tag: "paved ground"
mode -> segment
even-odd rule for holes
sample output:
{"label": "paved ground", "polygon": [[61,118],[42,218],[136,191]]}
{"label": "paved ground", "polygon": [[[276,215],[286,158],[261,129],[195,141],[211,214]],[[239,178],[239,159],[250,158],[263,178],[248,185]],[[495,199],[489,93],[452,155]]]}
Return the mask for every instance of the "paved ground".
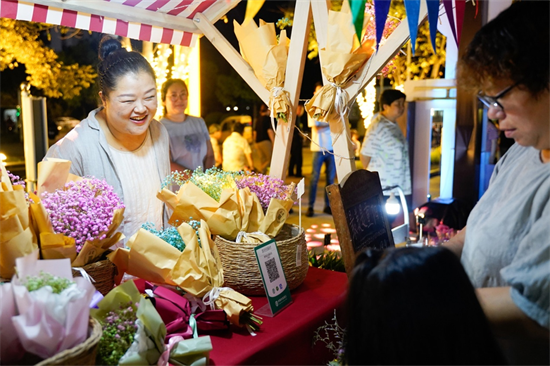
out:
{"label": "paved ground", "polygon": [[[313,217],[306,217],[305,213],[308,207],[308,197],[309,187],[312,169],[312,154],[308,147],[303,149],[303,162],[302,171],[305,181],[305,192],[302,199],[301,225],[306,231],[306,239],[309,248],[318,251],[322,251],[325,238],[325,235],[330,234],[330,240],[331,244],[327,249],[334,250],[339,250],[338,240],[332,215],[323,214],[324,202],[325,183],[324,176],[324,167],[321,173],[321,177],[318,184],[316,199],[314,208],[315,214]],[[299,206],[297,203],[293,208],[293,213],[291,213],[287,221],[289,223],[299,225],[300,221]],[[293,182],[298,183],[301,178],[291,177],[286,178],[287,183]]]}

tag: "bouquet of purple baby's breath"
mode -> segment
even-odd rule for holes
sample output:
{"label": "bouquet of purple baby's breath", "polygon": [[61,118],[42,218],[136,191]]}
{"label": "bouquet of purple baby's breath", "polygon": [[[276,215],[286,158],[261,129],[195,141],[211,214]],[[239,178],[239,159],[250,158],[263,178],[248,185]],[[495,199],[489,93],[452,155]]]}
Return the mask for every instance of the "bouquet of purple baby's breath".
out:
{"label": "bouquet of purple baby's breath", "polygon": [[235,177],[235,181],[239,190],[248,187],[250,191],[256,194],[265,212],[268,208],[272,198],[283,200],[291,200],[294,192],[294,186],[285,185],[284,181],[280,179],[268,175],[258,174],[244,174]]}
{"label": "bouquet of purple baby's breath", "polygon": [[80,181],[72,181],[67,183],[63,190],[57,190],[52,193],[43,193],[42,202],[48,214],[55,233],[60,233],[75,239],[78,254],[86,241],[97,239],[102,240],[106,238],[106,233],[112,223],[115,210],[124,208],[123,203],[108,183],[104,180],[93,178],[87,178]]}

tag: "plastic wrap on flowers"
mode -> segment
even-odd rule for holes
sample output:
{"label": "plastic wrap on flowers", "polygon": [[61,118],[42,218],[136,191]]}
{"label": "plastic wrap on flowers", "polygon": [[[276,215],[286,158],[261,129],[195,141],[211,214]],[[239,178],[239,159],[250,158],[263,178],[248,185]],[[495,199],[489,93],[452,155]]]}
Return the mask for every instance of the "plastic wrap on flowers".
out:
{"label": "plastic wrap on flowers", "polygon": [[89,304],[96,290],[86,278],[72,278],[70,263],[69,259],[37,261],[35,253],[33,253],[27,256],[17,259],[17,275],[12,279],[13,292],[19,315],[13,317],[13,323],[20,341],[26,351],[44,358],[51,357],[65,350],[73,347],[85,341],[88,336]]}
{"label": "plastic wrap on flowers", "polygon": [[287,218],[293,203],[292,194],[294,190],[294,185],[286,186],[280,181],[275,178],[263,175],[249,175],[233,172],[224,172],[214,168],[205,172],[195,171],[190,177],[176,183],[180,186],[177,195],[167,188],[174,180],[178,173],[173,174],[166,178],[166,187],[156,196],[174,210],[170,218],[170,223],[175,226],[192,219],[206,221],[213,234],[221,236],[229,240],[235,240],[240,231],[250,233],[259,231],[271,237],[276,236]]}

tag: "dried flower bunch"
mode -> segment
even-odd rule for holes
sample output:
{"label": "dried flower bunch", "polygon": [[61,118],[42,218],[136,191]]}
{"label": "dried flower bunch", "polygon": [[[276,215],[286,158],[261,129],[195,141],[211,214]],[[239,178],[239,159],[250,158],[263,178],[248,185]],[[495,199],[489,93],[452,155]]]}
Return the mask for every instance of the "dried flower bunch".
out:
{"label": "dried flower bunch", "polygon": [[104,180],[93,178],[87,178],[77,182],[68,182],[62,190],[57,190],[52,193],[42,193],[42,202],[48,213],[55,232],[74,238],[78,254],[86,241],[97,239],[105,239],[105,234],[112,222],[115,209],[124,209],[123,203],[110,185]]}
{"label": "dried flower bunch", "polygon": [[268,175],[258,174],[245,174],[235,177],[235,181],[239,190],[248,187],[250,191],[256,194],[265,212],[268,207],[272,198],[283,200],[287,200],[292,199],[292,194],[293,192],[288,185],[285,185],[283,180]]}
{"label": "dried flower bunch", "polygon": [[171,226],[165,229],[157,230],[152,222],[146,222],[141,227],[146,230],[158,237],[177,249],[181,252],[185,249],[185,244],[180,235],[175,227]]}
{"label": "dried flower bunch", "polygon": [[98,351],[96,361],[98,365],[118,365],[120,360],[125,354],[132,344],[134,340],[134,336],[138,328],[136,323],[137,317],[137,308],[140,303],[134,303],[130,301],[126,304],[121,306],[119,310],[110,311],[103,320],[99,320],[102,326],[103,334],[99,342]]}
{"label": "dried flower bunch", "polygon": [[25,182],[18,176],[13,174],[9,171],[7,171],[8,175],[9,178],[13,186],[14,185],[19,185],[23,186],[24,189],[25,187]]}
{"label": "dried flower bunch", "polygon": [[217,201],[219,201],[222,190],[228,188],[234,188],[234,182],[236,176],[242,175],[242,172],[227,172],[215,167],[203,172],[201,167],[193,171],[187,170],[183,172],[177,171],[173,172],[165,178],[162,184],[162,188],[172,185],[176,185],[181,186],[188,181],[191,182]]}
{"label": "dried flower bunch", "polygon": [[35,291],[47,286],[50,286],[54,294],[59,294],[70,286],[76,283],[68,279],[56,276],[41,271],[38,276],[27,276],[22,282],[29,292]]}

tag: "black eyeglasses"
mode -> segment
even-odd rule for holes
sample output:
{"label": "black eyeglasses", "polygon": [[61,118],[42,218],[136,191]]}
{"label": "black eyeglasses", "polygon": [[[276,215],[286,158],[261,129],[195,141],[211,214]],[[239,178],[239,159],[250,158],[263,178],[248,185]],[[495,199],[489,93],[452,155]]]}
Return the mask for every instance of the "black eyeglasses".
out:
{"label": "black eyeglasses", "polygon": [[477,96],[478,98],[488,109],[492,107],[499,109],[500,109],[500,111],[504,112],[504,107],[497,100],[503,98],[506,94],[519,84],[519,82],[508,87],[499,93],[495,96],[488,96],[484,94],[480,91]]}

